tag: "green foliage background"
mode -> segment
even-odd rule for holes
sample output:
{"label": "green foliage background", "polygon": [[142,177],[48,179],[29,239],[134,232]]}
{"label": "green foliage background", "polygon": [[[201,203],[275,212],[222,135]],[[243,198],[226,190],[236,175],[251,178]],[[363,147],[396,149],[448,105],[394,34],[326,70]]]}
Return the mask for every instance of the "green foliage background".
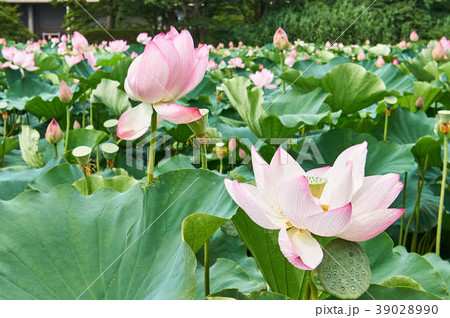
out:
{"label": "green foliage background", "polygon": [[20,20],[21,14],[17,10],[18,7],[13,5],[7,4],[1,1],[0,2],[0,38],[5,38],[9,40],[29,39],[35,36],[35,35],[28,31],[28,29],[22,24]]}

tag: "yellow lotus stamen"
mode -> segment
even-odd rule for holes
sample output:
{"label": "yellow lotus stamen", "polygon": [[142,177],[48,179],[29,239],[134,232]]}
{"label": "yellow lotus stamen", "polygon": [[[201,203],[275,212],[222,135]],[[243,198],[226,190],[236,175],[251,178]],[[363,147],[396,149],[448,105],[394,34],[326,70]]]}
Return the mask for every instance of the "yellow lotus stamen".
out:
{"label": "yellow lotus stamen", "polygon": [[327,212],[329,210],[329,206],[327,205],[321,205],[322,208],[324,212]]}

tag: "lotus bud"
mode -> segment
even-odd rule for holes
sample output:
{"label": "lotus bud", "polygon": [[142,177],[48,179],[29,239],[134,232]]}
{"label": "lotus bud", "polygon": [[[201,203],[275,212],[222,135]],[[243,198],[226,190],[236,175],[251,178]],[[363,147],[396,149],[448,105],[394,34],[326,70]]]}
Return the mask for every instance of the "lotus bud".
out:
{"label": "lotus bud", "polygon": [[357,60],[360,61],[364,60],[366,58],[365,55],[364,51],[362,50],[360,50],[357,56]]}
{"label": "lotus bud", "polygon": [[380,54],[377,59],[375,65],[377,68],[381,68],[384,63],[385,63],[384,60]]}
{"label": "lotus bud", "polygon": [[244,150],[240,148],[238,154],[239,152],[239,156],[241,160],[242,159],[243,160],[247,155],[247,154]]}
{"label": "lotus bud", "polygon": [[417,110],[421,110],[423,107],[423,102],[424,104],[423,97],[424,96],[418,96],[420,97],[416,100],[415,105],[415,106]]}
{"label": "lotus bud", "polygon": [[223,159],[225,157],[226,149],[224,146],[225,146],[225,143],[221,142],[220,142],[216,144],[215,149],[217,156],[219,159]]}
{"label": "lotus bud", "polygon": [[111,134],[116,134],[117,130],[118,120],[116,119],[111,119],[106,121],[105,121],[103,125],[107,131]]}
{"label": "lotus bud", "polygon": [[417,41],[419,40],[418,33],[417,35],[416,31],[412,31],[410,35],[410,40],[413,41]]}
{"label": "lotus bud", "polygon": [[393,65],[399,65],[399,60],[398,59],[394,59],[393,61]]}
{"label": "lotus bud", "polygon": [[73,94],[69,86],[62,80],[61,79],[61,84],[59,88],[59,97],[62,102],[67,104],[71,102],[73,95]]}
{"label": "lotus bud", "polygon": [[228,144],[228,148],[230,153],[235,153],[235,152],[237,148],[237,142],[235,137],[231,137],[229,140]]}
{"label": "lotus bud", "polygon": [[78,146],[80,147],[76,147],[72,152],[73,157],[74,156],[77,161],[79,165],[83,167],[89,165],[90,159],[90,157],[92,150],[90,147],[84,146]]}
{"label": "lotus bud", "polygon": [[200,137],[203,138],[205,137],[208,125],[208,116],[209,110],[207,109],[199,109],[200,112],[202,116],[201,118],[195,121],[191,122],[187,124],[192,131],[196,137]]}
{"label": "lotus bud", "polygon": [[370,45],[370,43],[371,43],[369,39],[366,39],[365,43],[366,45]]}
{"label": "lotus bud", "polygon": [[437,124],[438,122],[440,132],[444,134],[448,134],[450,131],[450,111],[448,110],[440,110],[439,112],[438,110]]}
{"label": "lotus bud", "polygon": [[273,43],[276,49],[277,48],[279,50],[283,50],[289,48],[289,44],[288,37],[285,31],[280,27],[281,28],[278,28],[273,37]]}
{"label": "lotus bud", "polygon": [[73,125],[73,129],[76,130],[76,129],[80,129],[81,127],[80,123],[76,120],[75,120]]}
{"label": "lotus bud", "polygon": [[52,144],[56,144],[63,139],[63,132],[60,127],[58,123],[55,119],[52,119],[52,120],[48,126],[45,135],[46,140],[50,143]]}

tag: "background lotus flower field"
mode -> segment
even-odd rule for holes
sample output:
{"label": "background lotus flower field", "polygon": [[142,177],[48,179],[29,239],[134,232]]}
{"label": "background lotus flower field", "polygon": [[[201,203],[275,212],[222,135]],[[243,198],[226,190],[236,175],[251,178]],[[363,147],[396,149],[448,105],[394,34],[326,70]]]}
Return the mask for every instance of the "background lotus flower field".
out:
{"label": "background lotus flower field", "polygon": [[239,43],[195,46],[188,31],[171,30],[161,35],[140,34],[135,45],[121,40],[90,44],[80,32],[49,41],[15,43],[1,38],[0,75],[0,298],[5,299],[368,299],[450,299],[450,210],[447,136],[450,129],[450,41],[444,38],[424,43],[416,32],[399,44],[376,44],[306,43],[286,34],[282,29],[274,30],[274,42],[258,48]]}

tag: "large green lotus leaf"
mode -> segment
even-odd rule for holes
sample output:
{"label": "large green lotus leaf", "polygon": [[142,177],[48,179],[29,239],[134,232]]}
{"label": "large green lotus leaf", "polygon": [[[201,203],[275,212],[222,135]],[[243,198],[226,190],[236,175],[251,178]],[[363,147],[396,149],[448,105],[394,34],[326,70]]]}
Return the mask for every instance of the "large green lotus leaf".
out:
{"label": "large green lotus leaf", "polygon": [[81,80],[85,80],[89,78],[93,73],[94,75],[94,71],[86,59],[85,59],[70,68],[69,73],[70,74],[74,73],[76,77],[80,79]]}
{"label": "large green lotus leaf", "polygon": [[421,110],[426,111],[437,99],[442,90],[441,88],[432,86],[429,82],[414,82],[414,94],[409,94],[402,97],[398,99],[399,105],[408,109],[412,112],[416,112],[417,110],[416,106],[416,102],[421,96],[423,99],[423,105]]}
{"label": "large green lotus leaf", "polygon": [[39,67],[39,68],[36,72],[36,74],[42,74],[43,72],[50,71],[54,71],[58,69],[61,65],[58,61],[57,57],[43,52],[38,51],[34,51],[34,58],[35,66]]}
{"label": "large green lotus leaf", "polygon": [[433,265],[434,269],[435,268],[439,271],[443,279],[447,286],[447,289],[450,290],[450,265],[448,261],[444,261],[441,257],[436,254],[430,253],[427,254],[423,256]]}
{"label": "large green lotus leaf", "polygon": [[291,298],[276,293],[267,291],[253,292],[246,296],[237,289],[227,289],[220,292],[211,295],[207,299],[214,300],[227,300],[231,299],[240,300],[286,300]]}
{"label": "large green lotus leaf", "polygon": [[377,284],[372,284],[369,288],[367,292],[358,299],[365,300],[440,300],[441,298],[430,293],[423,291],[411,288],[403,287],[394,287],[384,286]]}
{"label": "large green lotus leaf", "polygon": [[250,81],[248,78],[240,77],[235,77],[232,79],[224,81],[223,87],[232,105],[238,112],[241,117],[254,134],[261,138],[290,138],[297,132],[301,124],[299,122],[297,125],[291,126],[284,125],[278,116],[272,114],[262,106],[263,102],[263,91],[258,88],[249,89]]}
{"label": "large green lotus leaf", "polygon": [[9,88],[6,94],[6,99],[10,108],[15,108],[19,110],[23,110],[27,101],[37,96],[41,96],[42,100],[48,101],[52,99],[59,94],[59,87],[52,85],[45,81],[40,78],[32,76],[28,77],[28,76],[14,82]]}
{"label": "large green lotus leaf", "polygon": [[303,139],[303,145],[310,143],[312,138],[320,153],[324,163],[320,164],[318,162],[319,159],[311,150],[305,155],[300,154],[304,161],[300,164],[307,170],[324,165],[332,165],[339,154],[350,146],[361,143],[364,141],[368,141],[368,151],[365,171],[366,175],[377,175],[389,173],[402,173],[406,171],[411,171],[415,165],[414,158],[408,147],[403,145],[399,145],[389,141],[378,141],[370,135],[366,134],[359,134],[347,129],[334,129],[320,135]]}
{"label": "large green lotus leaf", "polygon": [[114,81],[109,79],[103,79],[93,91],[92,90],[91,101],[93,103],[100,103],[104,105],[114,113],[117,117],[127,110],[131,108],[131,105],[128,98],[127,94],[122,90],[118,88],[120,84],[118,81]]}
{"label": "large green lotus leaf", "polygon": [[194,167],[191,162],[192,158],[184,155],[177,155],[170,157],[170,158],[159,161],[157,166],[155,168],[155,176],[174,170],[181,169],[193,169]]}
{"label": "large green lotus leaf", "polygon": [[108,134],[102,131],[93,129],[78,129],[74,130],[69,130],[69,144],[68,149],[73,149],[79,146],[85,146],[89,147],[93,149],[108,138]]}
{"label": "large green lotus leaf", "polygon": [[211,172],[191,169],[171,172],[158,177],[145,190],[138,184],[125,193],[118,193],[108,189],[102,189],[90,196],[81,195],[72,185],[59,185],[47,194],[29,191],[8,202],[0,202],[0,251],[0,297],[9,299],[193,299],[196,292],[195,270],[196,262],[192,250],[181,240],[181,223],[185,217],[195,212],[206,211],[219,217],[229,218],[234,214],[236,207],[226,192],[222,178]]}
{"label": "large green lotus leaf", "polygon": [[278,232],[260,227],[251,220],[240,208],[237,213],[232,219],[241,237],[252,254],[256,261],[265,279],[272,291],[276,292],[294,299],[300,299],[307,284],[304,280],[306,276],[305,272],[298,269],[288,262],[281,252],[278,243]]}
{"label": "large green lotus leaf", "polygon": [[420,81],[433,81],[435,77],[425,70],[425,67],[429,62],[434,60],[432,56],[432,50],[430,49],[426,49],[421,51],[421,53],[416,56],[412,59],[404,63],[407,67],[416,78]]}
{"label": "large green lotus leaf", "polygon": [[32,168],[39,168],[44,167],[45,163],[43,159],[43,154],[39,150],[39,145],[40,135],[38,131],[34,129],[27,125],[22,125],[22,130],[19,136],[19,142],[23,160]]}
{"label": "large green lotus leaf", "polygon": [[126,59],[126,55],[125,55],[121,53],[115,53],[106,52],[96,55],[98,59],[96,65],[97,66],[107,66],[112,67],[118,63],[119,62]]}
{"label": "large green lotus leaf", "polygon": [[125,175],[121,175],[110,178],[105,178],[101,176],[94,175],[89,177],[87,183],[85,178],[77,179],[73,184],[81,194],[89,195],[99,190],[104,188],[108,188],[121,193],[128,191],[132,187],[139,182],[135,179]]}
{"label": "large green lotus leaf", "polygon": [[134,59],[128,58],[127,59],[119,61],[113,68],[112,72],[111,73],[111,79],[121,82],[120,83],[119,89],[124,89],[124,82],[127,75],[128,69],[133,60]]}
{"label": "large green lotus leaf", "polygon": [[430,136],[426,136],[419,138],[415,145],[411,148],[411,152],[413,153],[420,165],[428,167],[432,166],[437,167],[442,167],[441,148],[443,142],[442,139],[436,139]]}
{"label": "large green lotus leaf", "polygon": [[368,241],[360,243],[369,257],[372,275],[372,284],[379,284],[389,278],[400,275],[412,278],[427,292],[441,298],[445,298],[449,296],[447,287],[439,271],[434,267],[423,257],[414,253],[408,253],[405,248],[400,246],[393,248],[393,243],[391,239],[386,233],[382,234]]}
{"label": "large green lotus leaf", "polygon": [[56,186],[62,184],[71,184],[77,180],[83,177],[83,173],[80,168],[76,165],[71,165],[67,163],[64,163],[51,168],[43,174],[31,181],[28,185],[29,188],[35,190],[45,193],[49,192]]}
{"label": "large green lotus leaf", "polygon": [[331,116],[335,117],[339,117],[339,113],[333,115],[328,105],[324,105],[324,101],[329,96],[322,89],[318,88],[308,94],[303,94],[297,90],[293,89],[288,91],[275,100],[271,106],[269,103],[270,108],[265,107],[270,112],[276,115],[278,115],[283,124],[287,126],[297,126],[299,123],[309,125],[317,125],[327,117],[331,122]]}
{"label": "large green lotus leaf", "polygon": [[31,181],[46,173],[48,171],[55,166],[63,162],[63,159],[59,158],[49,161],[43,168],[37,169],[33,169],[26,166],[13,166],[6,168],[0,169],[0,200],[10,200],[12,199],[25,190],[30,181]]}
{"label": "large green lotus leaf", "polygon": [[[210,268],[210,294],[218,293],[226,289],[231,289],[235,288],[244,294],[249,294],[252,292],[259,291],[266,288],[266,284],[264,279],[256,280],[251,277],[247,272],[234,261],[224,258],[219,258]],[[204,267],[199,265],[196,270],[198,287],[197,294],[197,299],[202,299],[204,296]]]}
{"label": "large green lotus leaf", "polygon": [[48,120],[53,119],[59,120],[65,116],[66,112],[66,107],[63,102],[62,103],[58,96],[57,96],[50,100],[43,100],[40,96],[36,96],[26,102],[25,106],[25,110],[29,112],[39,118],[44,118]]}
{"label": "large green lotus leaf", "polygon": [[[19,146],[19,141],[16,139],[9,138],[3,139],[4,138],[0,139],[0,159],[3,155],[3,152],[5,155],[14,149]],[[3,145],[4,143],[4,147]]]}
{"label": "large green lotus leaf", "polygon": [[386,64],[381,68],[377,68],[374,72],[378,77],[382,79],[386,86],[386,90],[392,94],[396,91],[400,93],[404,93],[406,91],[413,92],[415,78],[409,74],[405,74],[397,67],[392,64]]}
{"label": "large green lotus leaf", "polygon": [[212,215],[198,212],[190,215],[183,220],[182,227],[182,236],[185,242],[190,246],[194,253],[197,253],[200,249],[209,239],[220,227],[227,219],[222,218]]}
{"label": "large green lotus leaf", "polygon": [[[415,144],[419,138],[429,135],[429,136],[436,137],[434,130],[435,119],[427,117],[426,112],[419,112],[413,113],[402,107],[399,107],[391,111],[391,115],[388,119],[387,140],[389,140],[399,144],[409,145],[411,146]],[[384,126],[384,121],[382,121],[374,132],[374,134],[377,138],[382,139]]]}
{"label": "large green lotus leaf", "polygon": [[332,94],[327,99],[327,104],[329,104],[333,111],[337,111],[342,110],[343,114],[351,114],[374,104],[381,100],[387,95],[385,83],[379,77],[372,73],[367,71],[361,66],[354,64],[348,63],[333,67],[321,80],[321,86],[324,91]]}
{"label": "large green lotus leaf", "polygon": [[257,143],[258,139],[248,127],[233,127],[227,124],[218,124],[216,127],[218,131],[220,131],[224,139],[227,139],[231,137],[234,137],[242,139],[247,139],[253,144]]}

